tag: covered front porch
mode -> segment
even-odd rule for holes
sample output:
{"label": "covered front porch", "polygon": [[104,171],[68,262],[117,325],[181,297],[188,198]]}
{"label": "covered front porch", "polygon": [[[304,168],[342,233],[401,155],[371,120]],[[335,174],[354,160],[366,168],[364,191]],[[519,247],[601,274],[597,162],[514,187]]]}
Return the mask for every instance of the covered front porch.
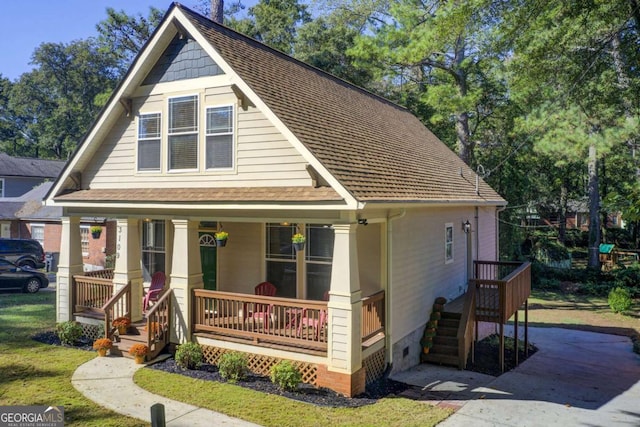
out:
{"label": "covered front porch", "polygon": [[[382,372],[386,364],[386,306],[384,284],[383,223],[361,228],[357,223],[313,225],[266,223],[225,221],[224,230],[230,233],[226,247],[211,246],[209,238],[203,237],[222,227],[220,222],[184,219],[158,220],[132,217],[117,219],[117,251],[114,270],[88,273],[82,271],[80,248],[73,244],[78,222],[76,217],[63,218],[63,239],[70,246],[63,252],[60,263],[58,321],[88,318],[104,323],[105,335],[113,334],[113,329],[108,323],[116,316],[127,316],[147,334],[149,344],[159,346],[193,341],[225,351],[238,350],[268,358],[290,359],[326,373],[313,377],[316,384],[334,383],[340,392],[349,395],[363,389],[365,381]],[[151,274],[164,268],[167,280],[160,310],[156,304],[143,314],[142,301]],[[275,296],[254,295],[254,285],[266,279],[278,287]],[[300,252],[292,250],[290,234],[300,230],[307,236],[307,250]],[[377,246],[365,253],[357,251],[361,241]],[[205,270],[205,261],[213,258],[215,265],[213,275]],[[364,367],[375,353],[375,369]]]}

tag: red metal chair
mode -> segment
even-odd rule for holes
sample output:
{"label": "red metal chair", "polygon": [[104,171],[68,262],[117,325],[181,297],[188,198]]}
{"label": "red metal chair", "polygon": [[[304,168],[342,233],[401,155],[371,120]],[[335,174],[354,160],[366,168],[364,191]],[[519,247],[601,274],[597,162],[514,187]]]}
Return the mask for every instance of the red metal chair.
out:
{"label": "red metal chair", "polygon": [[165,284],[166,277],[163,272],[158,271],[153,274],[150,286],[147,292],[143,298],[143,312],[146,312],[149,306],[150,302],[155,302],[158,300],[159,296],[163,289]]}
{"label": "red metal chair", "polygon": [[[256,320],[260,320],[264,326],[266,331],[268,331],[271,317],[272,304],[263,304],[259,303],[249,304],[245,303],[243,309],[243,319],[251,318],[254,325],[254,330]],[[266,296],[275,296],[277,289],[271,282],[262,282],[255,287],[254,291],[255,295]]]}
{"label": "red metal chair", "polygon": [[[309,328],[313,328],[314,332],[315,339],[319,341],[319,336],[320,332],[327,324],[328,319],[328,315],[327,310],[322,309],[318,311],[317,315],[314,313],[310,313],[307,309],[303,309],[302,313],[300,317],[298,327],[298,331],[297,335],[301,338],[303,327]],[[323,300],[328,302],[329,298],[329,293],[327,290],[323,295]]]}

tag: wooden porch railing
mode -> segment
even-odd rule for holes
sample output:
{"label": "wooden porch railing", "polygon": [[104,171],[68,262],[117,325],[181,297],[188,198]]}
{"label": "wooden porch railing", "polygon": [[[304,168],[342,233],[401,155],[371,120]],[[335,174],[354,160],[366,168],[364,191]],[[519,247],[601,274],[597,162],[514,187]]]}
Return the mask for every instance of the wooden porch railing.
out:
{"label": "wooden porch railing", "polygon": [[149,348],[148,360],[152,360],[169,344],[170,338],[170,330],[171,324],[170,320],[171,304],[171,299],[172,289],[164,289],[157,302],[155,302],[147,312],[146,317],[147,344]]}
{"label": "wooden porch railing", "polygon": [[99,310],[104,313],[105,329],[105,337],[111,337],[115,329],[111,324],[113,319],[120,317],[131,317],[131,283],[129,282],[107,301],[107,303]]}
{"label": "wooden porch railing", "polygon": [[255,344],[262,343],[280,344],[286,346],[299,347],[323,352],[327,352],[327,336],[325,327],[327,320],[327,301],[312,301],[215,291],[196,289],[194,293],[194,309],[193,328],[196,333],[203,332],[226,337],[239,338],[251,341]]}
{"label": "wooden porch railing", "polygon": [[[327,349],[327,336],[328,314],[327,302],[263,296],[196,289],[194,293],[194,308],[193,329],[195,333],[207,333],[221,338],[242,339],[250,341],[255,344],[272,344],[326,353]],[[368,340],[385,331],[385,309],[384,290],[362,299],[362,317],[361,338],[363,343]]]}
{"label": "wooden porch railing", "polygon": [[363,343],[375,336],[385,331],[385,294],[383,290],[362,299],[362,312],[361,329],[362,341]]}
{"label": "wooden porch railing", "polygon": [[520,263],[514,262],[474,261],[476,278],[469,280],[470,287],[474,287],[476,291],[476,320],[503,324],[525,303],[531,292],[531,267],[529,262]]}
{"label": "wooden porch railing", "polygon": [[113,270],[101,270],[90,272],[86,272],[82,274],[73,276],[74,286],[72,298],[73,309],[73,313],[86,312],[90,313],[102,308],[107,301],[113,296]]}

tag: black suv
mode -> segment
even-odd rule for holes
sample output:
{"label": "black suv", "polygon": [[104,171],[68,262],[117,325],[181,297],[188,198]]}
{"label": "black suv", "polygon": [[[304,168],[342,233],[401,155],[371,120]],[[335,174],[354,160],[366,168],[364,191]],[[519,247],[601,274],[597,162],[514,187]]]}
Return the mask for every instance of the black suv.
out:
{"label": "black suv", "polygon": [[20,267],[43,268],[45,265],[45,256],[43,248],[38,241],[29,239],[12,239],[0,238],[0,257],[12,262]]}

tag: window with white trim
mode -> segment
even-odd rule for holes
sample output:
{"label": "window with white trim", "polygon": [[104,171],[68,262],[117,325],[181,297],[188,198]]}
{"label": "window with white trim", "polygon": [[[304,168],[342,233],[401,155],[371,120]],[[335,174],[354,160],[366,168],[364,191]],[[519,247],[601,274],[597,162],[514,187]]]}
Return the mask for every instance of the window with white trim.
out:
{"label": "window with white trim", "polygon": [[228,169],[233,167],[233,160],[234,121],[233,106],[212,107],[206,108],[206,169]]}
{"label": "window with white trim", "polygon": [[[270,223],[266,225],[266,280],[274,284],[277,288],[277,296],[296,298],[303,298],[298,294],[298,290],[306,289],[304,298],[314,300],[323,300],[330,287],[334,239],[334,231],[330,225],[314,224],[303,225]],[[292,236],[300,230],[303,226],[306,239],[304,251],[296,252],[292,242]]]}
{"label": "window with white trim", "polygon": [[172,98],[168,99],[168,167],[169,171],[183,170],[197,170],[198,166],[198,95],[187,96]]}
{"label": "window with white trim", "polygon": [[142,243],[141,241],[142,252],[143,277],[145,281],[150,281],[153,274],[158,271],[166,272],[166,268],[165,261],[166,257],[165,238],[165,220],[145,220],[142,225]]}
{"label": "window with white trim", "polygon": [[150,113],[148,114],[140,114],[138,121],[138,171],[160,171],[161,145],[161,113]]}
{"label": "window with white trim", "polygon": [[449,263],[453,262],[454,258],[454,239],[453,224],[448,222],[445,226],[445,263]]}
{"label": "window with white trim", "polygon": [[38,241],[43,248],[44,248],[44,224],[39,224],[31,223],[30,226],[31,239]]}
{"label": "window with white trim", "polygon": [[88,257],[89,255],[89,246],[90,226],[88,225],[80,225],[81,248],[82,253],[83,257]]}

